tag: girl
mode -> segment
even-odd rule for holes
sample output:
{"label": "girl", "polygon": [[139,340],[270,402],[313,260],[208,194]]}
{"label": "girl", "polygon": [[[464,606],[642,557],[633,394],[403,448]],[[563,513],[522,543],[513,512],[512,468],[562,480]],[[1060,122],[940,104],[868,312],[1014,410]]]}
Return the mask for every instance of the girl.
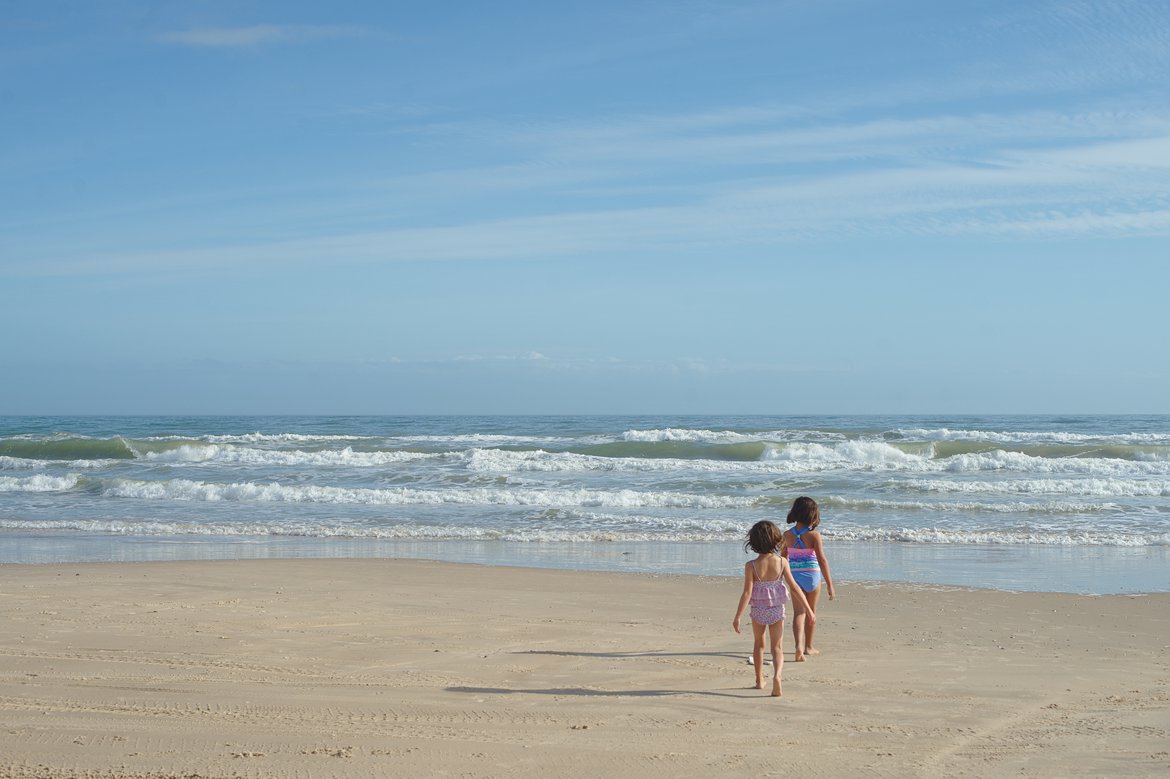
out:
{"label": "girl", "polygon": [[[806,597],[800,600],[807,601],[810,610],[815,611],[823,578],[830,600],[836,598],[828,563],[823,550],[822,537],[816,529],[820,522],[819,507],[812,498],[803,496],[796,499],[787,517],[787,522],[795,526],[783,533],[781,554],[788,559],[794,580]],[[820,653],[813,646],[815,619],[807,619],[805,615],[798,607],[792,621],[795,645],[794,661],[804,662],[804,655],[815,655]]]}
{"label": "girl", "polygon": [[803,592],[796,584],[789,569],[788,561],[775,553],[782,543],[782,534],[775,524],[767,520],[758,522],[750,529],[744,549],[756,552],[757,558],[746,563],[744,569],[744,587],[731,625],[736,633],[740,633],[741,619],[749,603],[754,638],[753,659],[757,689],[763,689],[763,655],[765,630],[769,637],[774,670],[772,697],[781,697],[781,677],[783,661],[781,646],[784,625],[785,605],[790,599],[790,592],[800,604],[809,624],[815,623],[815,615]]}

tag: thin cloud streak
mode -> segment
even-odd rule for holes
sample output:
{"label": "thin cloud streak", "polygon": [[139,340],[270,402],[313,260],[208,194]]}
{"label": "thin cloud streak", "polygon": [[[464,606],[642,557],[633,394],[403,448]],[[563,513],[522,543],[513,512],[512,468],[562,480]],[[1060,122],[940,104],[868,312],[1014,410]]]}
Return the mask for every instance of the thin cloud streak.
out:
{"label": "thin cloud streak", "polygon": [[964,202],[931,203],[925,195],[921,204],[866,205],[868,212],[827,196],[798,210],[802,197],[794,191],[745,211],[724,206],[643,209],[494,221],[449,227],[388,231],[246,246],[228,246],[209,249],[95,255],[52,264],[30,263],[11,268],[9,276],[34,276],[207,271],[213,268],[322,265],[464,260],[492,261],[528,259],[552,260],[590,255],[633,256],[718,250],[723,253],[826,237],[848,237],[989,235],[1048,238],[1118,235],[1165,235],[1170,229],[1170,207],[1121,210],[1116,204],[1091,208],[1064,201],[1041,207],[1034,203],[1027,213],[996,211],[1009,205],[985,200],[977,211]]}
{"label": "thin cloud streak", "polygon": [[366,33],[360,28],[348,26],[324,25],[320,26],[306,25],[255,25],[243,27],[199,28],[190,30],[163,33],[156,37],[160,42],[210,48],[246,48],[266,44],[289,43],[300,43],[315,40],[359,36]]}
{"label": "thin cloud streak", "polygon": [[[758,248],[814,238],[985,235],[1043,238],[1164,234],[1170,151],[1170,114],[1154,111],[1026,111],[1008,114],[943,115],[782,127],[786,120],[770,106],[746,106],[687,114],[626,117],[609,122],[445,125],[445,144],[479,143],[496,151],[494,164],[371,180],[333,181],[337,195],[323,207],[365,213],[367,228],[305,238],[266,236],[203,248],[107,251],[44,246],[22,253],[13,241],[0,275],[25,276],[177,272],[212,267],[467,260],[553,259],[594,254],[652,257],[716,246],[729,250]],[[386,202],[405,193],[415,202],[428,197],[437,226],[385,229]],[[488,217],[475,203],[498,192],[527,193],[539,200],[507,205],[514,213]]]}
{"label": "thin cloud streak", "polygon": [[543,131],[519,130],[508,140],[520,147],[539,148],[547,157],[620,163],[662,161],[703,165],[732,163],[757,164],[761,162],[802,164],[883,156],[916,157],[960,154],[965,149],[984,149],[1007,143],[1058,143],[1170,133],[1170,115],[1153,113],[1122,113],[1098,111],[1080,113],[1032,112],[1008,115],[985,114],[929,116],[911,119],[878,119],[855,123],[839,122],[789,128],[739,129],[733,118],[741,113],[731,110],[723,133],[684,135],[676,129],[687,124],[685,115],[674,122],[658,118],[584,127],[547,127]]}

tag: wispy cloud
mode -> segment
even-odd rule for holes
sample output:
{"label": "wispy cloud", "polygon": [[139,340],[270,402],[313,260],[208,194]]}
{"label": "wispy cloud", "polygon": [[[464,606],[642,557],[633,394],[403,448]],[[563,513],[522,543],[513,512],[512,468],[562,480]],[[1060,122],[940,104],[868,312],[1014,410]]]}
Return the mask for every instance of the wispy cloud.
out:
{"label": "wispy cloud", "polygon": [[254,26],[202,28],[160,34],[157,38],[160,42],[199,47],[220,48],[230,48],[253,47],[267,44],[300,43],[314,40],[358,36],[366,34],[362,28],[350,26],[322,25],[252,25]]}
{"label": "wispy cloud", "polygon": [[[1062,111],[938,112],[917,116],[868,116],[854,121],[753,104],[691,113],[629,116],[583,122],[419,124],[415,130],[438,148],[476,149],[483,164],[454,169],[433,157],[430,168],[402,176],[331,183],[327,195],[308,193],[317,223],[326,224],[328,208],[345,214],[332,232],[298,236],[301,201],[271,207],[288,209],[288,232],[185,249],[182,229],[174,231],[175,243],[150,251],[102,250],[97,242],[54,250],[44,242],[3,266],[6,275],[37,275],[187,271],[214,267],[383,263],[454,260],[511,260],[624,255],[648,260],[685,254],[748,252],[804,240],[968,235],[1030,239],[1167,235],[1170,229],[1170,111],[1154,107],[1138,110],[1106,105]],[[426,226],[394,214],[395,207],[425,203]]]}
{"label": "wispy cloud", "polygon": [[458,355],[453,359],[458,362],[505,362],[528,361],[540,361],[548,359],[545,355],[537,351],[531,351],[526,353],[516,354],[492,354],[488,355],[480,354],[476,354]]}

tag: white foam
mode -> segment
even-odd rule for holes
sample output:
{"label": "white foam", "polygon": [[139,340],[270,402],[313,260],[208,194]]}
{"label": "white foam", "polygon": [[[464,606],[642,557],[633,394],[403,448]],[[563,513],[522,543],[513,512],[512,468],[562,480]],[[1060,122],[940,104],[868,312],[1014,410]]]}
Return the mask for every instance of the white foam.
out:
{"label": "white foam", "polygon": [[907,452],[880,441],[855,440],[831,444],[811,443],[790,443],[780,447],[765,449],[763,457],[770,462],[789,463],[801,470],[813,470],[848,468],[915,470],[928,470],[933,468],[929,458]]}
{"label": "white foam", "polygon": [[743,433],[732,431],[716,431],[704,429],[667,428],[665,429],[627,430],[621,435],[621,440],[628,442],[656,443],[675,442],[722,444],[781,442],[814,439],[825,441],[844,440],[844,435],[822,431],[800,430],[779,430],[763,432]]}
{"label": "white foam", "polygon": [[[376,440],[377,436],[341,435],[317,435],[286,433],[274,434],[265,434],[256,432],[242,435],[211,435],[199,436],[197,440],[215,443],[272,444],[296,444],[307,443],[312,444],[369,440]],[[188,440],[185,436],[170,436],[144,440]]]}
{"label": "white foam", "polygon": [[648,443],[669,442],[727,443],[757,442],[761,440],[758,435],[749,435],[728,431],[694,430],[690,429],[668,428],[670,429],[628,430],[621,435],[622,440],[629,442],[644,442]]}
{"label": "white foam", "polygon": [[581,442],[577,439],[558,436],[532,436],[497,434],[460,434],[458,435],[430,435],[396,436],[392,440],[407,443],[427,443],[450,444],[459,446],[540,445],[570,445]]}
{"label": "white foam", "polygon": [[[481,540],[527,542],[628,542],[643,541],[660,542],[664,539],[661,533],[605,529],[583,530],[472,527],[447,525],[344,526],[306,523],[282,524],[248,522],[234,523],[200,523],[112,520],[6,520],[0,517],[0,528],[26,530],[49,530],[147,536],[182,536],[231,537],[252,536],[378,539],[397,540]],[[742,527],[732,532],[679,532],[670,536],[671,542],[722,542],[740,539],[743,533]]]}
{"label": "white foam", "polygon": [[1037,474],[1078,474],[1117,477],[1140,475],[1170,475],[1170,461],[1140,461],[1085,457],[1046,458],[1031,456],[1023,453],[997,450],[992,452],[973,454],[960,454],[932,462],[937,464],[933,469],[951,471],[1008,471]]}
{"label": "white foam", "polygon": [[0,456],[0,470],[42,470],[48,468],[93,469],[105,468],[124,461],[112,459],[98,460],[79,460],[69,461],[16,458],[5,456]]}
{"label": "white foam", "polygon": [[1026,474],[1078,474],[1117,478],[1170,475],[1170,463],[1163,461],[1148,462],[1102,458],[1047,458],[1000,450],[990,452],[960,454],[936,460],[929,454],[916,454],[877,440],[853,440],[834,443],[794,443],[767,445],[758,461],[627,457],[607,457],[541,450],[517,451],[490,449],[472,449],[454,456],[461,458],[471,470],[497,472],[520,470],[553,472],[598,471],[789,473],[805,474],[841,470],[918,472],[922,473],[999,471]]}
{"label": "white foam", "polygon": [[980,494],[1071,494],[1098,497],[1170,497],[1170,481],[1160,480],[1150,480],[1085,478],[1087,479],[1024,479],[970,482],[946,480],[910,480],[886,483],[892,487],[909,487],[920,491]]}
{"label": "white foam", "polygon": [[764,459],[771,462],[788,463],[792,471],[812,471],[838,469],[879,471],[886,470],[932,472],[961,472],[1008,471],[1026,474],[1079,474],[1118,477],[1146,475],[1170,475],[1170,462],[1123,460],[1108,458],[1080,457],[1049,458],[1002,450],[978,453],[964,453],[936,459],[932,453],[925,455],[911,453],[881,441],[856,440],[827,445],[815,443],[795,443],[765,450]]}
{"label": "white foam", "polygon": [[759,472],[773,472],[777,469],[760,462],[665,458],[606,457],[565,452],[550,452],[542,450],[516,451],[492,449],[471,449],[459,455],[469,470],[480,472],[501,473],[520,471],[547,472]]}
{"label": "white foam", "polygon": [[422,490],[411,488],[394,488],[380,489],[250,483],[218,484],[179,479],[164,481],[113,480],[102,490],[104,496],[158,500],[203,501],[240,501],[377,505],[431,505],[562,506],[725,508],[750,507],[756,499],[746,497],[624,490],[558,490],[516,489],[512,490],[479,488]]}
{"label": "white foam", "polygon": [[48,461],[35,460],[31,460],[24,458],[15,458],[7,456],[0,456],[0,470],[26,470],[42,468],[46,467]]}
{"label": "white foam", "polygon": [[849,528],[822,529],[827,541],[834,541],[933,544],[1017,545],[1070,546],[1106,546],[1139,547],[1170,545],[1170,534],[1110,533],[1060,529],[1026,528],[1017,527],[1001,530],[894,527],[859,527]]}
{"label": "white foam", "polygon": [[392,451],[356,452],[351,448],[317,451],[256,449],[229,445],[208,444],[204,445],[186,445],[160,452],[150,452],[142,455],[143,459],[156,462],[183,463],[216,463],[261,466],[362,467],[376,467],[417,460],[431,459],[444,456],[440,454]]}
{"label": "white foam", "polygon": [[1072,501],[1027,502],[1021,501],[992,503],[972,501],[915,501],[857,498],[832,497],[826,500],[834,506],[871,510],[899,510],[962,513],[998,513],[1011,514],[1016,513],[1073,514],[1121,510],[1121,506],[1111,503],[1087,503]]}
{"label": "white foam", "polygon": [[[411,540],[473,540],[529,542],[661,542],[667,539],[674,543],[706,542],[739,543],[747,527],[742,526],[729,530],[673,529],[669,532],[611,528],[502,528],[475,526],[405,524],[401,525],[377,526],[301,523],[226,522],[214,523],[113,520],[16,520],[0,518],[0,528],[39,531],[49,530],[143,536],[180,535],[215,537],[300,537]],[[835,527],[823,530],[828,542],[899,543],[942,545],[1011,545],[1129,547],[1170,546],[1170,534],[1107,534],[1037,528],[1016,528],[1005,530],[892,527]]]}
{"label": "white foam", "polygon": [[915,441],[964,441],[1023,445],[1032,444],[1077,445],[1170,445],[1170,435],[1155,433],[1097,434],[1086,434],[1058,431],[987,431],[940,428],[895,429],[890,433],[903,439]]}
{"label": "white foam", "polygon": [[629,513],[617,514],[587,511],[579,508],[555,508],[543,513],[539,520],[542,529],[561,531],[572,529],[576,531],[611,531],[648,533],[659,539],[672,538],[677,534],[697,533],[711,535],[742,537],[747,530],[744,521],[719,517],[689,515],[682,517]]}
{"label": "white foam", "polygon": [[64,476],[52,476],[40,474],[34,476],[24,477],[0,477],[0,493],[40,493],[63,492],[75,489],[78,485],[81,477],[75,474]]}

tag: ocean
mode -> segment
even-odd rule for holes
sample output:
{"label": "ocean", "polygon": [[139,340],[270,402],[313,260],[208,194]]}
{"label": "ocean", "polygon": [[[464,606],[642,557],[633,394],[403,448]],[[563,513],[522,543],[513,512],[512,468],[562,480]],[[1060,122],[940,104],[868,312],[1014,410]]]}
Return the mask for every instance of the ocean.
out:
{"label": "ocean", "polygon": [[841,585],[874,581],[1104,594],[1170,591],[1170,416],[756,416],[0,417],[0,564],[284,557],[419,557],[478,563],[704,575],[740,575],[745,530],[760,518],[782,522],[795,496],[812,495],[821,506],[826,554]]}

